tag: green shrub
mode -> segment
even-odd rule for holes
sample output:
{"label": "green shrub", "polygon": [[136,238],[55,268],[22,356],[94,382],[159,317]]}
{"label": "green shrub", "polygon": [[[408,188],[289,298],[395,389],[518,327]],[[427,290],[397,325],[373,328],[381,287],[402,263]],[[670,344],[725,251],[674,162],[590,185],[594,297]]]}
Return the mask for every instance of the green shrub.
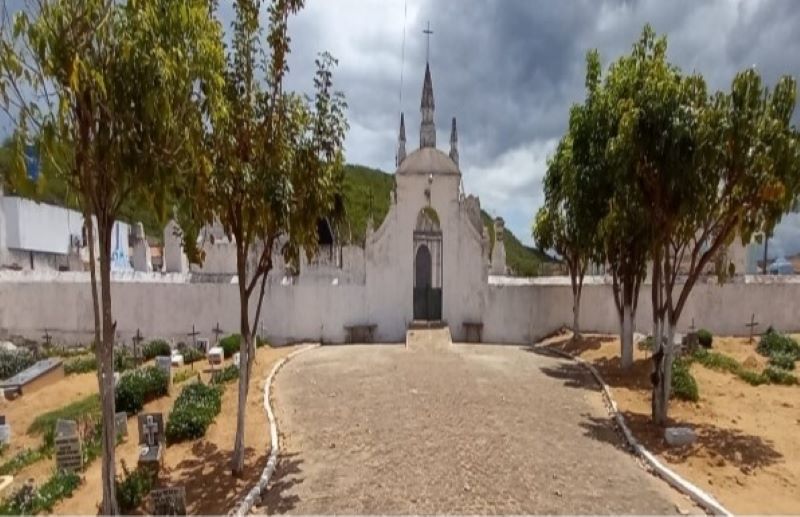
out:
{"label": "green shrub", "polygon": [[122,372],[133,369],[137,366],[131,352],[124,348],[115,348],[113,352],[113,368],[115,372]]}
{"label": "green shrub", "polygon": [[738,374],[743,368],[739,362],[733,358],[720,353],[703,349],[697,349],[691,357],[691,358],[706,367],[712,369]]}
{"label": "green shrub", "polygon": [[644,351],[652,351],[653,349],[654,338],[652,336],[648,336],[642,340],[638,343],[638,349]]}
{"label": "green shrub", "polygon": [[674,359],[672,366],[672,396],[684,400],[696,402],[699,398],[699,392],[697,383],[689,369],[690,362],[680,359]]}
{"label": "green shrub", "polygon": [[125,411],[130,414],[139,413],[146,402],[168,394],[169,378],[164,371],[154,366],[144,368],[131,371],[122,375],[117,386],[115,399],[117,411]]}
{"label": "green shrub", "polygon": [[12,377],[22,371],[33,365],[36,361],[33,355],[27,349],[19,349],[12,351],[0,350],[0,380],[4,380]]}
{"label": "green shrub", "polygon": [[232,364],[222,369],[223,370],[216,371],[212,374],[211,383],[214,384],[224,384],[232,381],[239,378],[239,369],[236,365]]}
{"label": "green shrub", "polygon": [[63,419],[79,421],[87,421],[92,420],[99,423],[101,416],[100,400],[98,394],[92,394],[62,407],[37,416],[27,429],[27,433],[33,435],[42,435],[46,446],[52,448],[54,441],[54,436],[56,424],[59,419]]}
{"label": "green shrub", "polygon": [[769,365],[774,367],[779,368],[786,370],[794,370],[796,358],[792,353],[777,352],[770,356],[768,361]]}
{"label": "green shrub", "polygon": [[156,339],[146,344],[142,349],[142,356],[145,360],[149,360],[159,356],[171,356],[171,348],[169,343],[164,340]]}
{"label": "green shrub", "polygon": [[190,347],[186,347],[182,353],[185,364],[191,364],[197,361],[204,359],[205,355],[199,350],[195,348]]}
{"label": "green shrub", "polygon": [[230,358],[235,353],[240,350],[241,339],[241,335],[237,334],[232,334],[220,340],[219,346],[223,348],[225,358]]}
{"label": "green shrub", "polygon": [[770,327],[767,331],[761,338],[757,347],[757,352],[764,356],[772,356],[776,354],[783,354],[792,355],[796,361],[800,358],[800,346],[795,340],[788,336],[779,333]]}
{"label": "green shrub", "polygon": [[169,416],[166,426],[166,436],[168,443],[172,443],[199,438],[203,436],[207,429],[221,409],[222,389],[218,386],[210,386],[199,382],[186,385],[176,400],[172,411]]}
{"label": "green shrub", "polygon": [[25,485],[19,488],[0,504],[0,515],[34,515],[38,513],[50,513],[57,502],[71,495],[81,482],[78,474],[61,471],[52,475],[41,487],[37,488],[30,485]]}
{"label": "green shrub", "polygon": [[796,376],[784,369],[770,366],[765,368],[762,375],[772,384],[787,385],[794,385],[798,383],[798,380]]}
{"label": "green shrub", "polygon": [[115,479],[117,501],[123,514],[128,514],[139,507],[154,485],[154,477],[151,470],[145,469],[136,469],[130,472],[123,460],[122,466],[123,474]]}
{"label": "green shrub", "polygon": [[82,356],[79,356],[69,360],[64,363],[64,369],[66,375],[86,373],[97,370],[97,361],[95,355],[86,355]]}
{"label": "green shrub", "polygon": [[707,349],[712,347],[713,340],[713,336],[711,332],[706,329],[701,329],[697,332],[698,342],[702,347]]}

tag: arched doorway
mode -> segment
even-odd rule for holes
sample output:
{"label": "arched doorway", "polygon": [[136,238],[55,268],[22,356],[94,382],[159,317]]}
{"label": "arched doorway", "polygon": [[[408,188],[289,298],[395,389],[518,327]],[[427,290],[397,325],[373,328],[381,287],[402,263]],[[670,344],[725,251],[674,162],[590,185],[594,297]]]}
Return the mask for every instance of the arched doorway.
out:
{"label": "arched doorway", "polygon": [[414,241],[414,267],[413,312],[414,320],[427,321],[439,321],[442,317],[442,235],[438,215],[431,207],[425,207],[419,213],[413,237]]}

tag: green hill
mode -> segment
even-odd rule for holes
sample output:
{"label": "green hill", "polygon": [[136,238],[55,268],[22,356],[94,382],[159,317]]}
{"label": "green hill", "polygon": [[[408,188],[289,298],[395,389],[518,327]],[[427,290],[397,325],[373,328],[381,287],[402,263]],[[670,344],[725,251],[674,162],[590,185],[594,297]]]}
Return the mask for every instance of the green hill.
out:
{"label": "green hill", "polygon": [[[344,187],[345,209],[345,222],[341,230],[343,239],[349,242],[362,244],[366,233],[367,219],[372,215],[375,229],[381,224],[389,209],[391,191],[394,180],[393,176],[377,169],[348,164],[345,168]],[[536,276],[549,272],[557,263],[553,258],[534,248],[524,245],[507,227],[504,232],[507,265],[514,276]],[[489,232],[492,247],[494,244],[494,227],[491,216],[482,210],[482,219]]]}

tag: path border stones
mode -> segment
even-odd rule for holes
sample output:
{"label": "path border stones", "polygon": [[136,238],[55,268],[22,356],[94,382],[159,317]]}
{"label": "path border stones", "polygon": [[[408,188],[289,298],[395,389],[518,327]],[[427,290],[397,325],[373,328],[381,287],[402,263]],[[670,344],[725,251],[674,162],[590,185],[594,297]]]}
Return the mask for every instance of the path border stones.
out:
{"label": "path border stones", "polygon": [[675,488],[688,496],[695,502],[713,514],[730,517],[734,515],[713,497],[660,462],[654,455],[638,442],[631,432],[612,395],[611,389],[594,366],[583,359],[563,351],[543,346],[532,345],[534,349],[575,361],[588,370],[593,376],[596,382],[601,386],[608,410],[615,420],[629,445],[637,455],[643,459],[648,466]]}
{"label": "path border stones", "polygon": [[265,383],[264,390],[264,406],[269,422],[271,448],[267,463],[258,482],[248,493],[228,514],[229,516],[240,517],[247,514],[265,489],[276,468],[279,451],[279,441],[276,420],[270,401],[271,386],[275,376],[280,368],[287,362],[295,356],[322,346],[319,344],[311,344],[292,352],[277,362],[273,367]]}

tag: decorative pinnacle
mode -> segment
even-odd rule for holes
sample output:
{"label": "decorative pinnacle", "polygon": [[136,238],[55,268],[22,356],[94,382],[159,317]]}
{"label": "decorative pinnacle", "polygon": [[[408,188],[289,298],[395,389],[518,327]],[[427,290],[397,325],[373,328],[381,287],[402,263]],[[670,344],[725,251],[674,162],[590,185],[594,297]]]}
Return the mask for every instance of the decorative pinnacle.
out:
{"label": "decorative pinnacle", "polygon": [[436,134],[434,120],[434,113],[435,107],[432,82],[429,64],[426,63],[426,67],[421,102],[421,111],[422,117],[420,133],[420,148],[431,147],[436,148]]}

